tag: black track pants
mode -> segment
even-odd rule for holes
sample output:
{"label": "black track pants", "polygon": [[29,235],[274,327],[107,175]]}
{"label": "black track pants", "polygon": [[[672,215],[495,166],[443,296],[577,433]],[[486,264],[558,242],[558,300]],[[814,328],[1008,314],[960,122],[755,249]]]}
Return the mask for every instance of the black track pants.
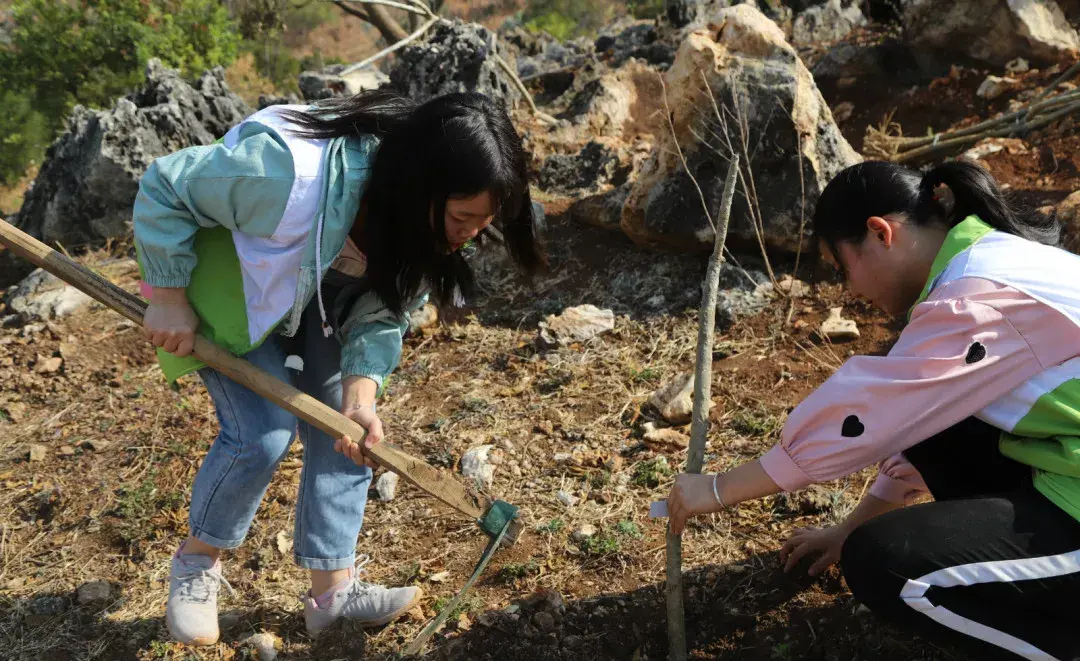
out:
{"label": "black track pants", "polygon": [[843,546],[841,565],[846,581],[857,599],[882,617],[982,659],[1015,658],[1070,661],[1080,658],[1080,523],[1043,496],[1031,485],[1030,469],[1002,457],[997,449],[998,430],[971,418],[905,452],[905,456],[921,472],[936,502],[904,508],[875,518],[854,531]]}

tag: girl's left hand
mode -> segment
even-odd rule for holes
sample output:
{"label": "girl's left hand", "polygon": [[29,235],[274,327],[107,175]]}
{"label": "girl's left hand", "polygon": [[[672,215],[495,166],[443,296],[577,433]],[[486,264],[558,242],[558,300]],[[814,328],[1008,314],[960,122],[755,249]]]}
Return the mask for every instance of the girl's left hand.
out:
{"label": "girl's left hand", "polygon": [[383,428],[382,423],[372,407],[368,406],[354,407],[343,411],[344,415],[361,425],[367,432],[360,443],[346,436],[335,441],[335,451],[340,452],[352,460],[358,465],[364,465],[374,469],[378,465],[364,452],[372,448],[383,439]]}
{"label": "girl's left hand", "polygon": [[688,519],[693,516],[707,513],[720,511],[721,507],[717,503],[713,493],[713,475],[685,473],[677,476],[667,500],[670,529],[673,534],[681,534]]}

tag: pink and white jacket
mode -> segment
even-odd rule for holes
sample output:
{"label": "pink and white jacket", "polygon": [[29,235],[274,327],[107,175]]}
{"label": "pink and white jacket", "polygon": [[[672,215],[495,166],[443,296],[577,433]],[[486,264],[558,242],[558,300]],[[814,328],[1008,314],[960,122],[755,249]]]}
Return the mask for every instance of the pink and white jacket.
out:
{"label": "pink and white jacket", "polygon": [[919,474],[901,452],[973,415],[1003,430],[1002,452],[1036,469],[1036,488],[1080,519],[1080,257],[994,230],[972,216],[951,231],[935,263],[922,298],[911,310],[909,322],[888,356],[854,356],[790,414],[779,443],[759,459],[765,471],[785,492],[842,477],[879,462],[879,475],[869,493],[892,503],[907,503],[927,490]]}

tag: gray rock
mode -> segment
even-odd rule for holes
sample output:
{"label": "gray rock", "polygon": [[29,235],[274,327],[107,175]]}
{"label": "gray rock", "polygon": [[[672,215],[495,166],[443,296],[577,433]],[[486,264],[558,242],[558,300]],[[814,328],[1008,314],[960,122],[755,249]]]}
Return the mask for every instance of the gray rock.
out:
{"label": "gray rock", "polygon": [[787,25],[792,20],[792,9],[784,3],[770,0],[669,0],[665,4],[665,12],[667,20],[673,27],[684,28],[684,33],[696,29],[704,27],[711,23],[717,25],[722,24],[722,18],[718,15],[725,9],[744,4],[759,10],[768,18],[781,26]]}
{"label": "gray rock", "polygon": [[604,229],[618,230],[621,222],[622,210],[630,190],[630,185],[627,183],[603,193],[581,198],[570,207],[569,212],[571,220]]}
{"label": "gray rock", "polygon": [[207,71],[193,86],[153,58],[147,66],[145,87],[117,101],[111,110],[90,110],[77,105],[68,119],[67,130],[49,148],[39,174],[18,215],[18,228],[47,243],[59,242],[68,248],[130,233],[131,213],[140,178],[155,158],[192,145],[210,144],[251,112],[241,99],[227,88],[222,67]]}
{"label": "gray rock", "polygon": [[594,190],[598,187],[608,183],[620,175],[620,161],[615,152],[595,141],[590,141],[576,154],[571,155],[561,154],[552,155],[545,159],[539,174],[538,185],[543,190],[557,193],[570,194],[582,190]]}
{"label": "gray rock", "polygon": [[82,605],[101,604],[108,602],[112,597],[112,585],[107,581],[100,580],[86,583],[80,586],[77,591],[77,602]]}
{"label": "gray rock", "polygon": [[1070,24],[1058,3],[1053,0],[968,0],[964,2],[940,2],[936,0],[902,0],[902,29],[915,47],[966,56],[1000,67],[1019,56],[1034,62],[1047,63],[1074,59],[1080,48],[1080,37]]}
{"label": "gray rock", "polygon": [[[691,32],[680,47],[675,62],[665,75],[669,102],[680,146],[714,216],[718,212],[728,161],[724,145],[697,140],[696,136],[715,134],[741,135],[734,112],[746,120],[752,161],[741,164],[757,174],[756,194],[767,247],[795,253],[799,247],[800,219],[810,214],[821,190],[841,170],[862,160],[841,134],[811,76],[778,26],[751,6],[741,5],[720,11],[716,21],[726,26],[721,32]],[[702,208],[698,192],[679,159],[670,130],[659,134],[652,155],[640,170],[624,206],[621,227],[633,241],[647,246],[706,252],[713,248],[714,233]],[[735,195],[728,237],[729,246],[758,249],[757,233],[744,195]],[[718,103],[732,110],[718,120],[711,102],[703,96],[703,71]]]}
{"label": "gray rock", "polygon": [[37,269],[12,289],[5,297],[8,309],[21,315],[24,321],[37,319],[48,320],[68,316],[84,305],[90,303],[92,299],[74,287],[67,284],[42,269]]}
{"label": "gray rock", "polygon": [[595,52],[602,57],[613,67],[618,67],[631,58],[639,58],[651,64],[669,66],[674,58],[674,49],[671,44],[659,39],[659,35],[655,22],[646,20],[640,21],[626,18],[604,28],[594,43]]}
{"label": "gray rock", "polygon": [[793,41],[796,45],[805,46],[820,42],[830,42],[842,39],[856,27],[865,25],[867,21],[856,3],[839,0],[828,0],[824,4],[808,8],[795,18],[793,26]]}
{"label": "gray rock", "polygon": [[298,85],[305,101],[314,101],[337,96],[352,96],[362,91],[376,89],[390,82],[389,77],[375,66],[372,65],[341,75],[348,65],[330,65],[319,71],[307,71],[299,74]]}
{"label": "gray rock", "polygon": [[257,106],[257,110],[261,110],[267,107],[275,105],[284,105],[299,104],[301,99],[293,93],[286,96],[270,95],[261,95],[258,97]]}
{"label": "gray rock", "polygon": [[[493,34],[481,25],[455,21],[441,21],[429,31],[424,41],[406,46],[399,51],[397,63],[390,75],[391,85],[401,93],[419,102],[423,102],[440,95],[456,92],[479,92],[501,103],[506,107],[514,107],[520,99],[520,94],[510,78],[491,55],[493,46],[498,53],[498,46]],[[512,55],[508,54],[503,56],[511,67],[515,66]]]}
{"label": "gray rock", "polygon": [[48,595],[41,595],[30,599],[30,611],[27,616],[27,623],[34,625],[40,625],[64,613],[67,609],[69,604],[67,598],[62,596]]}

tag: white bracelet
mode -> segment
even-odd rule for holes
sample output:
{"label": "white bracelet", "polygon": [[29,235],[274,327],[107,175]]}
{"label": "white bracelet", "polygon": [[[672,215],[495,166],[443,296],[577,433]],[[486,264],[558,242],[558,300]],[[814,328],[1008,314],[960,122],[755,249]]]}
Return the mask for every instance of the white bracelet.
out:
{"label": "white bracelet", "polygon": [[375,408],[375,404],[355,404],[344,410],[343,413],[348,413],[355,410],[368,409],[374,412]]}
{"label": "white bracelet", "polygon": [[720,495],[718,490],[717,483],[720,474],[716,473],[712,482],[712,488],[714,497],[718,505],[723,509],[727,509],[727,507]]}

